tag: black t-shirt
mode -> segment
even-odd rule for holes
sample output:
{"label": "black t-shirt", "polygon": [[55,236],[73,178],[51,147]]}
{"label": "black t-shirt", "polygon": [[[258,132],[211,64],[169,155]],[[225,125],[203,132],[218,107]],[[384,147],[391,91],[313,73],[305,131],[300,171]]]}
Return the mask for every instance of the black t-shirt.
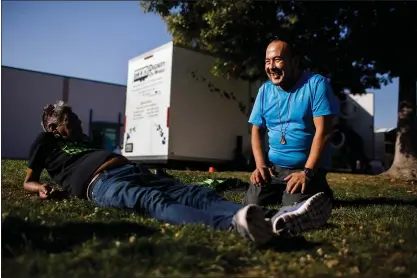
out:
{"label": "black t-shirt", "polygon": [[110,159],[120,155],[106,150],[94,148],[86,135],[81,142],[72,142],[57,138],[51,133],[44,132],[39,135],[31,146],[28,163],[28,168],[39,171],[46,169],[51,178],[59,185],[63,187],[70,195],[85,198],[88,182],[92,177],[93,173],[103,164]]}

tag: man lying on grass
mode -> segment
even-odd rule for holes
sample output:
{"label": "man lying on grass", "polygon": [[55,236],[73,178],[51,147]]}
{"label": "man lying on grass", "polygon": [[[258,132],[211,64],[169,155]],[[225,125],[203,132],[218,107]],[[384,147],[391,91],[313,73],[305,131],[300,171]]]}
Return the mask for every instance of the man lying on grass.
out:
{"label": "man lying on grass", "polygon": [[[254,204],[245,206],[227,201],[210,189],[200,186],[182,185],[173,180],[155,175],[144,167],[133,163],[123,156],[109,151],[92,147],[90,140],[82,131],[81,122],[69,106],[61,101],[53,105],[49,105],[44,108],[42,116],[42,125],[45,131],[40,134],[31,146],[26,177],[24,187],[27,191],[38,193],[41,199],[45,199],[51,196],[53,186],[46,184],[40,184],[40,174],[45,168],[56,184],[62,187],[69,195],[90,200],[103,207],[112,207],[124,209],[132,209],[161,221],[173,224],[201,223],[219,230],[233,229],[242,235],[260,244],[267,242],[273,234],[272,222],[265,219],[264,209]],[[284,219],[288,222],[298,222],[306,217],[306,212],[321,200],[321,195],[317,194],[305,202],[305,211]]]}

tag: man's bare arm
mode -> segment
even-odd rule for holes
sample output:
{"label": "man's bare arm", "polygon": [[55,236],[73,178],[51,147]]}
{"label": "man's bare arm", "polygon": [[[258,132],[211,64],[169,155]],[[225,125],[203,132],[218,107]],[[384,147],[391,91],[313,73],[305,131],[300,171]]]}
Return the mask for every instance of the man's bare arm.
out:
{"label": "man's bare arm", "polygon": [[29,168],[26,171],[26,177],[24,183],[24,189],[27,191],[34,193],[39,193],[39,191],[42,185],[43,184],[39,183],[40,179],[41,171],[35,171]]}
{"label": "man's bare arm", "polygon": [[309,157],[305,165],[306,168],[313,169],[315,168],[322,152],[322,151],[328,142],[331,136],[333,127],[333,118],[332,114],[327,116],[323,116],[315,117],[313,119],[316,131],[312,144]]}
{"label": "man's bare arm", "polygon": [[262,168],[266,167],[266,165],[264,155],[262,148],[262,134],[264,131],[264,129],[260,127],[253,125],[252,128],[251,137],[251,141],[252,149],[257,168]]}

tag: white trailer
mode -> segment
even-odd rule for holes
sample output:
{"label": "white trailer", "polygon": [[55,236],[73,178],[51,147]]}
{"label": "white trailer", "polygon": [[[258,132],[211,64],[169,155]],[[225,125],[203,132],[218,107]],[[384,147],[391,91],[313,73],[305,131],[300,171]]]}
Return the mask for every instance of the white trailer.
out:
{"label": "white trailer", "polygon": [[134,161],[141,161],[154,164],[176,161],[226,162],[234,159],[236,149],[248,150],[250,146],[250,133],[248,119],[260,82],[252,83],[245,81],[233,79],[229,80],[211,75],[210,70],[215,60],[212,56],[175,46],[170,42],[130,60],[128,68],[127,93],[125,116],[125,127],[123,155]]}
{"label": "white trailer", "polygon": [[[134,161],[140,161],[152,164],[164,164],[170,161],[221,163],[234,160],[236,153],[242,152],[247,156],[251,156],[250,137],[250,127],[248,120],[257,92],[263,81],[254,82],[232,79],[228,80],[213,76],[210,72],[215,60],[212,56],[184,48],[175,46],[170,42],[130,60],[128,68],[127,93],[125,116],[125,127],[123,155]],[[344,106],[348,111],[343,111],[342,116],[364,140],[366,154],[371,160],[374,156],[373,152],[374,94],[368,94],[361,96],[348,96]],[[265,152],[269,151],[266,143]]]}

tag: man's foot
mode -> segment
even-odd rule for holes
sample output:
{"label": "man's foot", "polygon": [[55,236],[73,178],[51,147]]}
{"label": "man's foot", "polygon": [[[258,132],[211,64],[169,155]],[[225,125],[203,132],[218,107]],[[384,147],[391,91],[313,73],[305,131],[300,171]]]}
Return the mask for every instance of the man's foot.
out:
{"label": "man's foot", "polygon": [[282,232],[299,233],[309,229],[321,226],[327,223],[327,221],[331,214],[332,210],[332,205],[329,197],[322,192],[320,192],[306,200],[293,206],[288,206],[278,212],[271,220],[273,227],[273,231],[278,234]]}
{"label": "man's foot", "polygon": [[264,213],[262,208],[254,204],[250,204],[241,209],[237,212],[233,218],[232,223],[234,229],[245,238],[248,238],[253,241],[257,244],[261,245],[269,241],[273,235],[272,229],[272,225],[270,221],[265,221]]}

